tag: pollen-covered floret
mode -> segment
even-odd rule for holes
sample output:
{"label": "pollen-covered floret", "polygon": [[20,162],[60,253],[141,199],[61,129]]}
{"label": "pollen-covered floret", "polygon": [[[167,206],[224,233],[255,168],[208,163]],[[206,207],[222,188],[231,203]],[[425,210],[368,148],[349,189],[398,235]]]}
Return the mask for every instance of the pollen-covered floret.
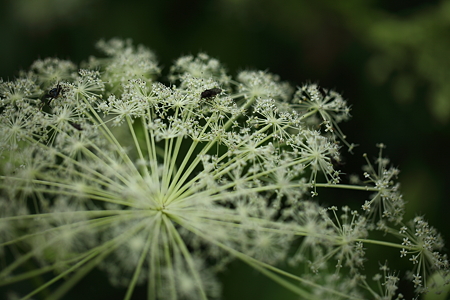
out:
{"label": "pollen-covered floret", "polygon": [[387,168],[389,161],[388,159],[382,157],[382,149],[386,146],[382,144],[376,145],[380,148],[378,157],[376,161],[376,168],[372,165],[365,154],[367,165],[364,166],[364,177],[369,187],[373,187],[375,191],[371,196],[370,200],[366,200],[362,208],[368,214],[369,218],[380,220],[381,219],[396,223],[401,222],[404,212],[405,203],[399,189],[399,183],[394,181],[399,173],[398,169],[393,167]]}
{"label": "pollen-covered floret", "polygon": [[238,74],[237,78],[239,82],[239,91],[238,95],[242,95],[246,98],[254,98],[258,97],[263,98],[270,98],[281,102],[286,101],[291,96],[292,92],[292,87],[288,83],[284,82],[280,82],[278,74],[277,75],[262,71],[243,71]]}
{"label": "pollen-covered floret", "polygon": [[216,59],[211,57],[205,53],[200,53],[195,57],[192,55],[184,56],[176,60],[174,64],[170,69],[170,73],[169,77],[172,81],[176,82],[177,80],[182,79],[186,76],[191,76],[195,78],[209,79],[211,78],[217,81],[222,85],[228,85],[231,79],[229,75],[227,75],[225,69],[220,62]]}
{"label": "pollen-covered floret", "polygon": [[350,152],[354,148],[355,144],[350,144],[346,141],[346,137],[337,124],[350,118],[350,108],[340,94],[332,90],[328,90],[321,88],[315,84],[309,84],[298,88],[293,98],[293,107],[307,116],[314,115],[318,115],[320,119],[311,118],[312,122],[311,125],[315,126],[319,125],[324,127],[325,132],[332,132],[334,136],[338,137],[348,147]]}
{"label": "pollen-covered floret", "polygon": [[114,90],[120,87],[120,85],[125,83],[131,79],[139,79],[151,82],[161,71],[157,63],[156,56],[153,52],[142,45],[134,46],[133,47],[131,39],[123,40],[115,38],[108,41],[100,40],[97,44],[97,48],[103,53],[107,55],[107,58],[98,58],[92,57],[86,66],[90,68],[95,68],[102,67],[104,72],[103,77],[104,81]]}
{"label": "pollen-covered floret", "polygon": [[406,225],[401,228],[398,235],[402,239],[404,248],[400,251],[400,257],[408,258],[412,265],[412,270],[408,272],[410,280],[414,283],[414,287],[420,292],[427,292],[430,287],[434,285],[436,278],[431,278],[431,275],[436,272],[440,277],[448,281],[450,264],[447,255],[440,253],[444,247],[444,242],[442,237],[435,228],[431,226],[421,216],[417,216]]}
{"label": "pollen-covered floret", "polygon": [[64,81],[68,81],[73,80],[76,76],[77,66],[72,62],[67,60],[63,60],[56,58],[48,58],[41,60],[36,60],[31,66],[28,75],[34,78],[41,84],[46,88],[50,87],[54,82]]}

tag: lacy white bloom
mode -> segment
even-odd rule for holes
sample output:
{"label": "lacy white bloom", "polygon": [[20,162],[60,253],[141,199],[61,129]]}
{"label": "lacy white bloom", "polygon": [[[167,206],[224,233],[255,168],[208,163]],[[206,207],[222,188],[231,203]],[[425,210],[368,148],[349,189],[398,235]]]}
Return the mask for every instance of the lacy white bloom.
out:
{"label": "lacy white bloom", "polygon": [[[444,273],[449,269],[446,257],[434,251],[443,248],[437,234],[418,220],[400,235],[408,240],[398,244],[368,239],[371,230],[376,228],[399,237],[398,230],[389,227],[400,223],[404,205],[395,182],[396,169],[386,169],[387,163],[380,158],[378,172],[369,163],[365,175],[369,185],[343,185],[335,165],[340,158],[340,143],[351,148],[337,124],[349,118],[349,108],[339,94],[310,85],[300,87],[296,93],[275,75],[260,71],[243,71],[234,79],[226,73],[220,62],[204,54],[179,58],[170,69],[170,86],[157,81],[160,69],[153,53],[144,47],[134,47],[129,40],[100,41],[98,47],[108,57],[92,58],[77,71],[73,63],[56,59],[38,60],[14,82],[0,82],[0,254],[6,258],[0,272],[0,287],[43,275],[50,279],[37,288],[18,292],[26,300],[46,289],[53,291],[49,299],[60,299],[87,273],[97,267],[106,272],[112,284],[125,286],[124,299],[130,299],[137,284],[147,284],[149,299],[207,299],[220,297],[220,285],[215,276],[231,259],[238,258],[305,299],[394,299],[397,288],[397,277],[385,274],[386,290],[375,293],[364,270],[366,248],[373,244],[403,249],[403,254],[421,263],[412,269],[414,284],[422,287],[427,285],[424,268],[438,269]],[[353,189],[375,193],[359,212],[346,206],[325,208],[310,200],[324,187]],[[303,269],[299,274],[289,273],[275,266],[284,261]],[[35,269],[22,268],[32,259],[40,265]],[[419,227],[428,232],[431,239],[418,232]]]}

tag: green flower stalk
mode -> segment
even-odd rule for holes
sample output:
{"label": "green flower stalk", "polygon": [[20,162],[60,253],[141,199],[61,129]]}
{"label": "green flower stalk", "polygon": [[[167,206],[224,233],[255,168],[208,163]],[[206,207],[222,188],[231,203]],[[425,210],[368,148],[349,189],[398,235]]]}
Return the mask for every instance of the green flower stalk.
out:
{"label": "green flower stalk", "polygon": [[[404,225],[402,218],[405,204],[395,180],[398,170],[389,166],[381,151],[375,165],[368,160],[364,170],[364,181],[354,177],[351,184],[341,183],[341,172],[336,167],[342,148],[352,148],[337,124],[349,118],[349,106],[338,93],[310,84],[294,89],[275,75],[260,71],[242,71],[233,80],[218,61],[204,54],[182,57],[175,62],[168,73],[169,85],[156,80],[161,72],[153,52],[141,46],[136,48],[128,41],[114,40],[98,42],[98,46],[106,58],[91,58],[78,69],[74,63],[57,59],[38,60],[15,80],[0,83],[0,255],[4,258],[0,272],[2,291],[13,292],[21,299],[41,298],[60,299],[94,268],[104,270],[112,284],[127,287],[123,299],[131,299],[137,285],[147,285],[147,299],[203,299],[220,298],[221,287],[214,274],[225,269],[231,260],[240,259],[304,299],[401,299],[397,286],[406,273],[419,293],[425,293],[434,283],[429,279],[434,273],[446,279],[449,268],[447,256],[439,252],[444,246],[441,236],[421,216]],[[392,271],[384,262],[379,273],[369,274],[365,270],[366,248],[377,245],[396,251],[411,265],[410,270]],[[319,205],[315,197],[322,188],[338,188],[358,190],[370,200],[362,200],[360,210],[346,206],[325,208]],[[42,282],[26,291],[11,291],[13,284],[24,281],[31,282],[33,278],[46,278]],[[386,240],[379,240],[370,236],[377,231],[382,231]],[[282,268],[284,262],[289,263],[291,273]]]}

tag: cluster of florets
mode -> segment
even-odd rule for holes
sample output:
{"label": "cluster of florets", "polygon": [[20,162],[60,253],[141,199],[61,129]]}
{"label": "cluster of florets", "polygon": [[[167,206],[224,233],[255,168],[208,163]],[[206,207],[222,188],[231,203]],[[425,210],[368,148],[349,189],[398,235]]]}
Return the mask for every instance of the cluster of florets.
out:
{"label": "cluster of florets", "polygon": [[[135,47],[129,42],[115,39],[97,44],[107,58],[92,58],[79,69],[71,62],[55,59],[39,60],[16,80],[0,83],[0,241],[0,255],[12,244],[28,250],[0,271],[0,282],[5,285],[51,271],[55,278],[27,295],[31,296],[60,279],[69,277],[55,292],[54,298],[60,297],[91,269],[98,266],[107,272],[112,283],[128,286],[126,297],[130,296],[137,284],[147,282],[149,298],[180,298],[203,299],[219,295],[219,286],[212,273],[222,269],[233,258],[239,258],[303,297],[313,299],[326,297],[364,299],[364,289],[376,299],[393,299],[396,295],[398,278],[391,272],[376,276],[385,288],[377,294],[366,280],[364,272],[365,248],[372,243],[396,247],[400,245],[368,239],[370,231],[376,229],[403,238],[401,256],[411,257],[414,267],[411,271],[412,280],[420,292],[426,291],[426,272],[438,270],[444,274],[449,268],[446,257],[438,252],[443,246],[439,234],[420,218],[400,230],[390,226],[402,226],[404,203],[395,179],[399,170],[388,167],[380,152],[377,170],[368,162],[364,175],[367,181],[352,185],[341,184],[340,170],[336,168],[342,147],[351,148],[338,124],[349,118],[349,106],[339,94],[310,84],[294,89],[275,75],[261,71],[242,71],[233,80],[219,62],[205,54],[182,57],[169,69],[170,86],[155,80],[161,71],[153,53],[142,46]],[[321,188],[344,188],[368,191],[373,195],[362,206],[362,212],[345,206],[324,208],[311,200]],[[275,266],[285,260],[292,265],[306,268],[308,276],[289,274]],[[38,270],[16,275],[17,269],[33,256],[42,265]],[[287,282],[286,278],[295,279],[298,285]]]}

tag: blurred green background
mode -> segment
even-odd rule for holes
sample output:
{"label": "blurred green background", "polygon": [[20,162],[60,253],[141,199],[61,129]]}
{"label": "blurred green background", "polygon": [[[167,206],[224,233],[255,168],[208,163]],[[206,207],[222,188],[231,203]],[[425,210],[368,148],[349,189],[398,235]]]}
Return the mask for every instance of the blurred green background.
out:
{"label": "blurred green background", "polygon": [[[377,0],[318,0],[314,1],[298,0],[167,0],[161,1],[113,0],[2,0],[0,6],[0,78],[12,80],[21,69],[27,69],[35,59],[49,57],[68,59],[78,63],[92,55],[98,55],[94,47],[96,41],[113,37],[132,38],[135,44],[143,44],[155,52],[166,71],[178,56],[204,51],[224,63],[232,76],[242,69],[263,69],[279,75],[294,86],[307,82],[316,82],[325,88],[331,88],[343,94],[352,106],[353,119],[341,126],[350,141],[360,145],[353,155],[347,153],[342,170],[348,174],[360,172],[363,163],[362,154],[366,151],[371,158],[377,155],[376,143],[382,142],[388,145],[384,152],[401,171],[400,178],[407,205],[407,220],[421,213],[439,230],[450,246],[450,228],[447,219],[450,184],[450,1],[411,0],[407,1]],[[255,271],[234,262],[230,270],[221,275],[224,282],[224,299],[284,299],[286,294]],[[96,293],[101,290],[100,285],[91,286],[90,280],[104,280],[95,275],[91,275],[83,281],[83,286],[73,292],[73,296],[86,292]],[[111,293],[106,289],[95,299],[111,299],[123,296],[123,291]],[[340,195],[334,199],[326,198],[326,204],[344,202]],[[357,194],[361,204],[369,195]]]}

